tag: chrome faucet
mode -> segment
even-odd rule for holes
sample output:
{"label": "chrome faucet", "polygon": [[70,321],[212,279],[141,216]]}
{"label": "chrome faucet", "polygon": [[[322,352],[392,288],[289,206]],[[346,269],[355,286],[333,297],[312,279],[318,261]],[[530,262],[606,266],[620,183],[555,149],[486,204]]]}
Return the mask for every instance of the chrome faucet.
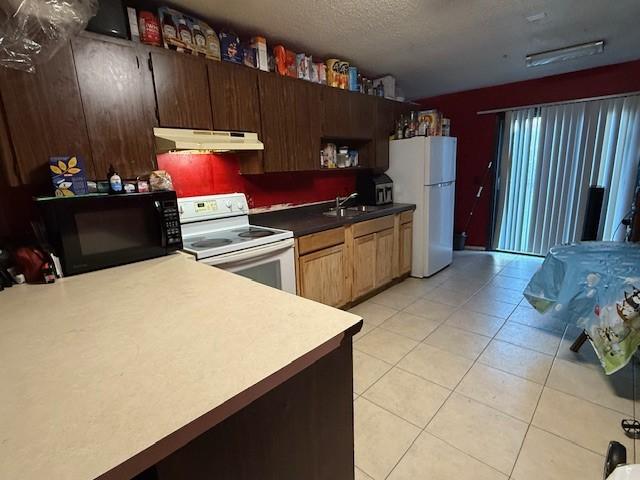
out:
{"label": "chrome faucet", "polygon": [[350,200],[359,195],[356,191],[348,196],[343,198],[339,197],[340,196],[336,197],[336,210],[340,210],[343,206],[345,204]]}

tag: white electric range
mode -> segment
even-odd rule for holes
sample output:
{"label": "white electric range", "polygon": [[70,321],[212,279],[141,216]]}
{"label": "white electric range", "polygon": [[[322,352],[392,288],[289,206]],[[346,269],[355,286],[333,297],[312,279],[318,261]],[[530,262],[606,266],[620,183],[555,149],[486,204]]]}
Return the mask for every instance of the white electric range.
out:
{"label": "white electric range", "polygon": [[245,195],[241,193],[179,198],[178,204],[184,251],[193,255],[197,261],[233,272],[269,286],[296,294],[293,233],[289,231],[250,225],[248,219],[248,205]]}

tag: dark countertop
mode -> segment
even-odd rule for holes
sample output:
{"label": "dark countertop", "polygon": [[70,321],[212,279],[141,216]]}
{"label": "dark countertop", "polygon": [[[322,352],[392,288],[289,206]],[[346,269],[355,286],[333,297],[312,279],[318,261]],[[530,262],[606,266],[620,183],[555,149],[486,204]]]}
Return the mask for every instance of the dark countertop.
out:
{"label": "dark countertop", "polygon": [[331,217],[322,214],[334,206],[334,202],[299,207],[295,207],[250,215],[250,224],[269,227],[292,231],[295,238],[313,233],[360,222],[415,209],[415,205],[397,203],[376,207],[375,211],[368,212],[352,217]]}

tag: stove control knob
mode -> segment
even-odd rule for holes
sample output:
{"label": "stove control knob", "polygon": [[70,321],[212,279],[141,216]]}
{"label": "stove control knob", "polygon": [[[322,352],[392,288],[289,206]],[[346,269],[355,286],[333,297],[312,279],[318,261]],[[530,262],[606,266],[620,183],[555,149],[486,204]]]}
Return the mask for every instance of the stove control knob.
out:
{"label": "stove control knob", "polygon": [[230,210],[232,209],[232,205],[231,201],[227,200],[225,203],[226,207]]}
{"label": "stove control knob", "polygon": [[240,202],[239,203],[238,201],[237,206],[240,211],[244,211],[245,210],[245,206],[244,203]]}

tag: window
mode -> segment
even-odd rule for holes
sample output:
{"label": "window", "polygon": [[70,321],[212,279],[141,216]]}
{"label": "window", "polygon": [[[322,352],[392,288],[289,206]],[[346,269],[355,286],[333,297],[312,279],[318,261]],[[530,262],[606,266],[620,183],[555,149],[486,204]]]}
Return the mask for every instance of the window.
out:
{"label": "window", "polygon": [[495,249],[543,255],[554,245],[580,240],[589,185],[598,185],[606,187],[600,226],[600,238],[607,240],[623,240],[624,229],[618,227],[631,206],[640,155],[640,95],[619,98],[518,110],[507,112],[498,181],[500,194],[497,206]]}

